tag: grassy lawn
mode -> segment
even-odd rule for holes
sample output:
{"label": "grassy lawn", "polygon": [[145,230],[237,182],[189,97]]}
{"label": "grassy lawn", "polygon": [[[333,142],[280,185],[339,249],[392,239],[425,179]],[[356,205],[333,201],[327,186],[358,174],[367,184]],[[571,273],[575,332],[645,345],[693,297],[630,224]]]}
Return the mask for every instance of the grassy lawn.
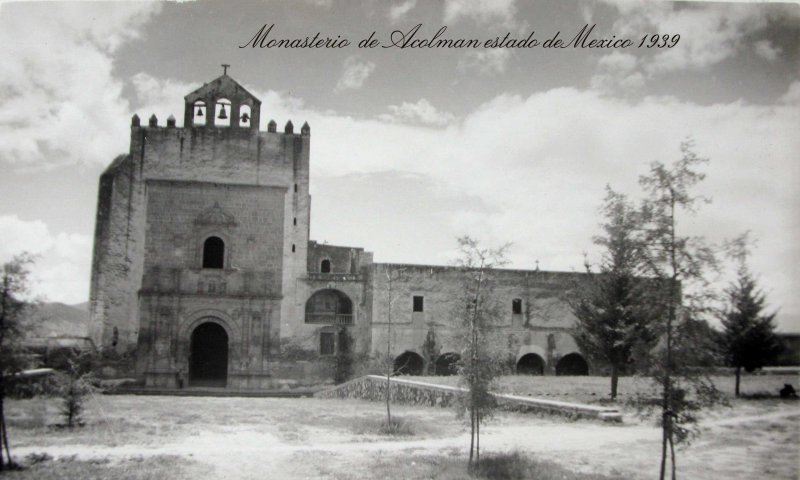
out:
{"label": "grassy lawn", "polygon": [[[354,400],[129,396],[99,396],[87,399],[85,426],[71,430],[60,427],[59,405],[56,399],[8,400],[7,409],[12,454],[30,468],[8,474],[8,478],[33,479],[66,478],[113,478],[117,480],[153,478],[273,478],[384,479],[421,478],[453,479],[466,477],[467,431],[451,410],[394,405],[392,411],[401,424],[387,432],[383,425],[385,405]],[[495,464],[475,478],[528,478],[589,480],[653,478],[658,465],[659,432],[652,422],[627,417],[622,425],[575,421],[500,411],[482,430],[482,457]],[[721,478],[798,478],[798,445],[800,441],[800,402],[764,399],[734,401],[732,407],[719,409],[705,416],[703,431],[692,447],[678,452],[679,477],[706,480]],[[562,399],[585,399],[604,394],[608,379],[589,377],[511,377],[502,380],[514,393],[544,392]],[[745,392],[772,389],[794,379],[751,377],[744,379]],[[620,387],[631,388],[627,378]]]}

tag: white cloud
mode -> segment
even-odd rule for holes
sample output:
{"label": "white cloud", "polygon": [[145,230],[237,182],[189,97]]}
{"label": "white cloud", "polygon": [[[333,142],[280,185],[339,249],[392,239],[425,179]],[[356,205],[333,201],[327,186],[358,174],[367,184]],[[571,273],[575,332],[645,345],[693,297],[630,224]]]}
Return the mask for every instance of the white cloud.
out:
{"label": "white cloud", "polygon": [[389,113],[378,116],[382,120],[392,122],[421,123],[426,125],[439,126],[445,125],[453,122],[455,118],[453,114],[448,112],[438,110],[426,99],[423,98],[414,103],[404,102],[400,105],[388,105]]}
{"label": "white cloud", "polygon": [[178,126],[183,125],[183,117],[184,105],[183,98],[186,94],[195,90],[201,86],[199,83],[185,83],[176,81],[172,79],[159,79],[147,74],[139,72],[130,79],[136,96],[136,105],[134,109],[144,124],[152,114],[156,114],[159,125],[165,125],[169,115],[174,115]]}
{"label": "white cloud", "polygon": [[317,7],[328,8],[330,8],[333,4],[333,0],[305,0],[306,3]]}
{"label": "white cloud", "polygon": [[780,47],[773,46],[768,40],[761,40],[754,43],[753,47],[757,55],[771,62],[777,60],[781,52]]}
{"label": "white cloud", "polygon": [[785,104],[792,105],[800,107],[800,81],[794,81],[790,86],[787,92],[781,97],[780,101]]}
{"label": "white cloud", "polygon": [[344,71],[335,88],[336,92],[353,89],[358,89],[362,87],[364,83],[374,70],[376,65],[372,62],[363,60],[357,56],[349,56],[344,63]]}
{"label": "white cloud", "polygon": [[[5,4],[0,19],[0,56],[5,59],[0,74],[0,157],[13,164],[29,166],[58,165],[80,163],[105,163],[126,148],[127,126],[121,119],[128,115],[128,104],[121,98],[122,83],[112,77],[112,54],[124,43],[136,37],[139,28],[161,5],[147,2],[128,3],[53,3]],[[8,9],[16,9],[14,18],[25,17],[25,22],[11,21]]]}
{"label": "white cloud", "polygon": [[89,236],[72,233],[51,233],[45,223],[39,220],[25,221],[14,215],[1,215],[0,220],[0,229],[4,236],[4,241],[0,246],[0,263],[8,261],[14,256],[24,251],[36,256],[36,261],[31,269],[31,292],[47,301],[58,301],[66,303],[77,303],[87,301],[89,296],[88,287],[91,259],[91,240]]}
{"label": "white cloud", "polygon": [[389,17],[391,21],[395,22],[405,17],[417,4],[417,0],[407,0],[400,3],[394,5],[390,7],[389,13]]}
{"label": "white cloud", "polygon": [[469,51],[461,58],[458,64],[459,71],[476,71],[482,75],[490,76],[505,73],[512,53],[510,49],[487,49],[480,51]]}
{"label": "white cloud", "polygon": [[688,69],[701,69],[711,66],[735,55],[747,45],[747,37],[767,26],[770,11],[757,5],[699,3],[688,5],[681,5],[665,2],[630,3],[624,2],[613,2],[624,16],[614,24],[613,31],[619,37],[637,38],[647,32],[662,32],[669,35],[680,34],[680,39],[674,48],[662,49],[650,57],[644,66],[647,74],[657,74]]}
{"label": "white cloud", "polygon": [[446,0],[444,7],[444,24],[454,23],[462,19],[470,19],[479,23],[484,24],[495,22],[508,26],[512,25],[516,12],[516,0]]}
{"label": "white cloud", "polygon": [[50,235],[46,224],[40,220],[32,221],[25,221],[21,220],[15,215],[4,215],[0,217],[0,230],[3,234],[4,240],[0,244],[0,261],[6,262],[15,255],[24,251],[35,255],[43,252],[53,247],[53,239]]}
{"label": "white cloud", "polygon": [[617,51],[603,56],[598,60],[598,72],[591,79],[591,85],[593,89],[603,92],[611,93],[616,92],[637,89],[644,85],[644,76],[639,72],[635,71],[638,63],[637,57],[631,54]]}

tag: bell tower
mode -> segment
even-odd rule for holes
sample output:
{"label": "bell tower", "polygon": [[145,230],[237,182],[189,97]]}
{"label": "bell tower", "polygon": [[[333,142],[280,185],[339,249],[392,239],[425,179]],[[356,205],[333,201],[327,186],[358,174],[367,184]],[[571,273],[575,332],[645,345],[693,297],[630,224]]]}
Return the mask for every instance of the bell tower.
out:
{"label": "bell tower", "polygon": [[137,373],[146,377],[148,385],[171,386],[177,369],[192,373],[187,359],[196,322],[215,323],[225,329],[229,343],[228,386],[255,388],[269,383],[278,369],[281,337],[291,337],[303,320],[304,297],[297,292],[298,279],[306,275],[310,212],[309,188],[310,127],[305,123],[298,129],[286,118],[284,131],[278,131],[276,121],[265,118],[265,130],[260,129],[261,101],[227,74],[228,65],[223,65],[223,74],[184,96],[183,126],[171,114],[163,124],[153,113],[144,123],[137,114],[132,117],[129,150],[112,162],[100,178],[92,270],[90,313],[95,343],[118,352],[136,351]]}
{"label": "bell tower", "polygon": [[257,133],[259,127],[261,101],[226,74],[229,64],[223,64],[223,74],[219,77],[185,96],[184,121],[184,128],[235,128],[248,129]]}

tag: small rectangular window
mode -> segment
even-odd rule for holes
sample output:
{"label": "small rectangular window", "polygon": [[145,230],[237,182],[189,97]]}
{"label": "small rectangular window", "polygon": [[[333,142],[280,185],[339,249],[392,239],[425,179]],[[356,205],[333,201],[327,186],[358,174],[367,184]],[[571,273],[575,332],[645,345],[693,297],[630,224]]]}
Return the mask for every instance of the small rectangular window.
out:
{"label": "small rectangular window", "polygon": [[423,312],[424,310],[424,297],[422,296],[414,296],[413,299],[413,312]]}
{"label": "small rectangular window", "polygon": [[522,300],[517,298],[512,300],[512,313],[515,314],[522,314]]}
{"label": "small rectangular window", "polygon": [[333,355],[335,352],[335,341],[333,332],[320,332],[320,355]]}

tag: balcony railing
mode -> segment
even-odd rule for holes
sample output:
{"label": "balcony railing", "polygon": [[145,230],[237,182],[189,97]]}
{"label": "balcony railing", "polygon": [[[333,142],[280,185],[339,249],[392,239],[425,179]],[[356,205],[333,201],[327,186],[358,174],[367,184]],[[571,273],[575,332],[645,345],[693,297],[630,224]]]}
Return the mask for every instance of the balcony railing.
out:
{"label": "balcony railing", "polygon": [[353,315],[351,314],[314,313],[306,313],[305,323],[312,324],[342,325],[353,325]]}

